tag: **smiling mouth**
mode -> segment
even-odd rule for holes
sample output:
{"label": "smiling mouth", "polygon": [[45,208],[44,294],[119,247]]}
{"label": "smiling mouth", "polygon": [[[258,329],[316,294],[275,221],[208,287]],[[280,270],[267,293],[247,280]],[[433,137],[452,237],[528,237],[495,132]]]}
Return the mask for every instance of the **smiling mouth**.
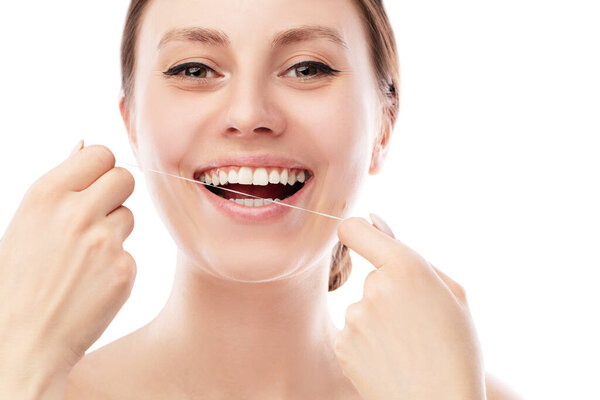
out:
{"label": "smiling mouth", "polygon": [[[263,206],[263,200],[280,201],[284,200],[300,190],[313,175],[309,170],[293,168],[273,167],[221,167],[203,171],[197,171],[194,175],[195,180],[209,184],[214,186],[204,185],[210,192],[222,198],[234,201],[239,204],[249,206]],[[246,196],[239,193],[234,193],[224,189],[230,189],[250,195]],[[261,197],[261,199],[257,199],[251,196]]]}

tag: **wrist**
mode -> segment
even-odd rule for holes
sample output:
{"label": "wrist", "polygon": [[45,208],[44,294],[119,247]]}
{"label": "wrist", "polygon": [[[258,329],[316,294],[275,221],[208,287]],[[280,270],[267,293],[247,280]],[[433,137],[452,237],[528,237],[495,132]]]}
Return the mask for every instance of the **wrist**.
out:
{"label": "wrist", "polygon": [[0,380],[2,383],[0,386],[0,399],[31,400],[63,400],[65,395],[67,379],[70,370],[69,368],[57,367],[55,363],[50,362],[44,358],[39,356],[34,358],[30,357],[25,360],[21,357],[3,357],[0,361]]}

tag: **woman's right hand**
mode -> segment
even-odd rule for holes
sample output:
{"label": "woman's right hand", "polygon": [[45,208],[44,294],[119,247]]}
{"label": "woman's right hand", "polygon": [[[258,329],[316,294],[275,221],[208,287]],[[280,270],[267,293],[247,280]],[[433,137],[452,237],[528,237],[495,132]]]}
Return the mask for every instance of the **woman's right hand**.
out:
{"label": "woman's right hand", "polygon": [[91,145],[78,151],[34,182],[25,195],[0,242],[0,377],[20,375],[25,383],[30,376],[40,372],[29,369],[44,368],[52,370],[47,372],[66,377],[71,368],[82,358],[86,351],[101,335],[129,297],[137,271],[135,260],[121,245],[133,230],[134,220],[131,211],[122,204],[134,191],[134,178],[127,169],[115,166],[114,154],[104,145]]}

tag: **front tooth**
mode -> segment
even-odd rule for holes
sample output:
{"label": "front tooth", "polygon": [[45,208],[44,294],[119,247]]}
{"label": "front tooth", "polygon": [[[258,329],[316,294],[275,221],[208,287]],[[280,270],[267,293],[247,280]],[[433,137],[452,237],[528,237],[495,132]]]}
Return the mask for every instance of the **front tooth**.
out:
{"label": "front tooth", "polygon": [[288,169],[284,168],[280,174],[280,182],[281,184],[286,185],[288,180]]}
{"label": "front tooth", "polygon": [[291,170],[288,179],[288,184],[293,185],[296,183],[296,175],[295,171]]}
{"label": "front tooth", "polygon": [[254,201],[254,202],[253,206],[255,207],[264,205],[263,204],[263,199],[253,199]]}
{"label": "front tooth", "polygon": [[211,175],[212,184],[215,185],[219,185],[219,178],[216,172],[217,171],[213,171]]}
{"label": "front tooth", "polygon": [[205,172],[203,181],[208,184],[211,185],[212,183],[212,179],[210,175],[211,174],[206,173]]}
{"label": "front tooth", "polygon": [[248,167],[241,167],[239,170],[238,179],[240,184],[252,184],[253,180],[253,176],[252,169]]}
{"label": "front tooth", "polygon": [[236,170],[232,169],[229,172],[227,180],[228,180],[228,182],[232,184],[240,182],[238,180],[238,174]]}
{"label": "front tooth", "polygon": [[273,169],[269,175],[269,183],[276,184],[278,184],[280,181],[280,176],[279,172],[275,169]]}
{"label": "front tooth", "polygon": [[268,184],[268,176],[267,172],[265,168],[258,168],[254,171],[253,180],[253,184],[255,185],[259,185],[264,186]]}
{"label": "front tooth", "polygon": [[254,204],[254,199],[252,198],[248,199],[243,199],[244,201],[244,205],[247,206],[253,206]]}
{"label": "front tooth", "polygon": [[299,172],[296,178],[298,182],[304,183],[306,177],[305,176],[305,171],[303,170]]}
{"label": "front tooth", "polygon": [[244,199],[238,199],[240,198],[236,199],[235,198],[235,202],[240,205],[244,205]]}
{"label": "front tooth", "polygon": [[228,174],[223,171],[219,171],[219,180],[221,185],[225,185],[228,181]]}

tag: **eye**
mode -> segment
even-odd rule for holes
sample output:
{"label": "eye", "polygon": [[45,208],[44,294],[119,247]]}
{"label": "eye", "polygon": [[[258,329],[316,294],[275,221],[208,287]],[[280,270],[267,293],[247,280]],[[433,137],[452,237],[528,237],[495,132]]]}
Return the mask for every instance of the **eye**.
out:
{"label": "eye", "polygon": [[313,79],[320,76],[330,76],[334,75],[340,71],[333,69],[326,64],[321,62],[311,61],[305,61],[296,64],[287,70],[295,73],[295,77],[297,77],[301,80],[308,80]]}
{"label": "eye", "polygon": [[[162,73],[168,76],[178,76],[184,79],[188,79],[185,77],[190,77],[189,79],[197,79],[204,80],[208,79],[207,76],[210,72],[215,73],[215,71],[209,67],[201,63],[191,62],[175,66]],[[181,75],[181,72],[184,72],[184,75]]]}

